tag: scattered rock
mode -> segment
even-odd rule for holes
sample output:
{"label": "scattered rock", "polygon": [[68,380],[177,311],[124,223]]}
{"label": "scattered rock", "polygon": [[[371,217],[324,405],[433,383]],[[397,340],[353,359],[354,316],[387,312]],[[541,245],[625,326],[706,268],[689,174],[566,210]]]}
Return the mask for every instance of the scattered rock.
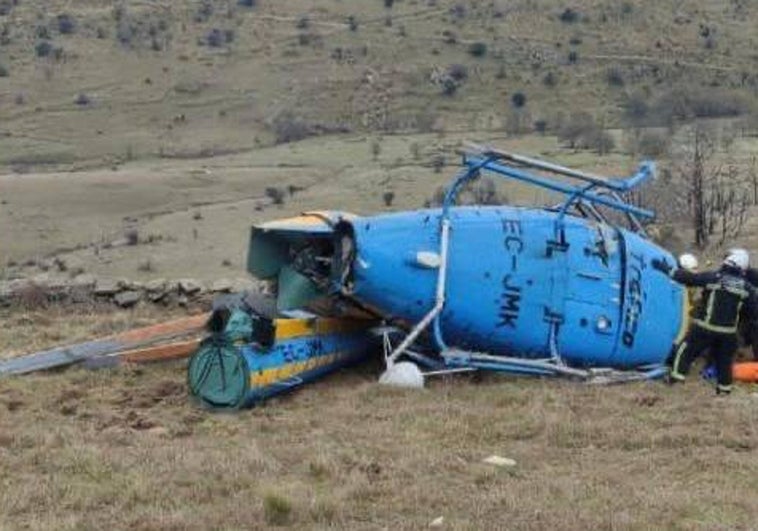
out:
{"label": "scattered rock", "polygon": [[161,278],[162,279],[155,279],[147,282],[144,286],[145,290],[150,293],[157,293],[155,292],[165,293],[167,290],[167,284],[166,280]]}
{"label": "scattered rock", "polygon": [[71,281],[66,278],[58,277],[51,277],[48,279],[47,288],[51,291],[55,291],[60,292],[65,291],[71,287]]}
{"label": "scattered rock", "polygon": [[189,301],[186,295],[179,295],[181,296],[177,297],[176,302],[179,306],[184,307],[188,306]]}
{"label": "scattered rock", "polygon": [[58,270],[61,272],[67,272],[72,278],[85,272],[85,261],[75,256],[68,256],[66,257],[56,257],[54,261]]}
{"label": "scattered rock", "polygon": [[169,291],[169,287],[165,279],[154,279],[154,280],[147,282],[144,286],[148,300],[154,303],[163,300],[167,295]]}
{"label": "scattered rock", "polygon": [[7,288],[14,294],[19,293],[29,288],[33,283],[28,279],[22,278],[24,279],[19,279],[13,280],[9,282]]}
{"label": "scattered rock", "polygon": [[11,302],[13,297],[13,291],[10,289],[9,282],[0,282],[0,307],[8,306]]}
{"label": "scattered rock", "polygon": [[514,459],[493,455],[483,460],[484,463],[489,464],[500,467],[515,467],[517,463]]}
{"label": "scattered rock", "polygon": [[119,279],[119,284],[123,289],[133,291],[142,290],[144,289],[144,285],[142,282],[125,279]]}
{"label": "scattered rock", "polygon": [[439,516],[430,522],[429,527],[435,528],[444,526],[444,518],[443,516]]}
{"label": "scattered rock", "polygon": [[229,291],[236,292],[240,292],[244,291],[253,290],[258,286],[257,282],[251,279],[241,278],[236,278],[233,282],[232,289]]}
{"label": "scattered rock", "polygon": [[119,238],[110,242],[109,243],[109,247],[115,248],[116,247],[121,247],[130,245],[130,241],[128,238],[124,237],[125,238]]}
{"label": "scattered rock", "polygon": [[53,260],[46,259],[42,259],[37,262],[37,266],[40,270],[44,271],[48,271],[53,268],[55,264],[54,264]]}
{"label": "scattered rock", "polygon": [[113,295],[117,293],[121,290],[118,280],[110,278],[98,278],[95,285],[94,290],[94,294],[104,296]]}
{"label": "scattered rock", "polygon": [[231,280],[222,278],[216,280],[211,284],[210,291],[216,293],[227,293],[231,292],[234,286],[233,282]]}
{"label": "scattered rock", "polygon": [[142,297],[141,292],[137,291],[125,291],[115,295],[114,302],[119,306],[124,308],[134,306],[140,301]]}
{"label": "scattered rock", "polygon": [[198,293],[202,291],[203,287],[197,280],[193,279],[181,279],[178,282],[179,293],[186,295],[193,295]]}
{"label": "scattered rock", "polygon": [[32,277],[31,282],[35,285],[41,287],[47,287],[50,281],[50,277],[49,273],[41,273]]}
{"label": "scattered rock", "polygon": [[96,277],[91,274],[79,274],[72,279],[71,286],[78,288],[90,288],[94,287],[97,281]]}

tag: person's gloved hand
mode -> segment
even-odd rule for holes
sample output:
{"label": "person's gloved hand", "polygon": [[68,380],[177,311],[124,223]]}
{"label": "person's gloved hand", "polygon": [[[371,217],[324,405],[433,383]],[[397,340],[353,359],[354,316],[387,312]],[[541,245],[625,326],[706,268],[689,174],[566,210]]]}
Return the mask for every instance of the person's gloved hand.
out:
{"label": "person's gloved hand", "polygon": [[656,258],[651,261],[651,266],[667,275],[669,275],[673,268],[665,259]]}

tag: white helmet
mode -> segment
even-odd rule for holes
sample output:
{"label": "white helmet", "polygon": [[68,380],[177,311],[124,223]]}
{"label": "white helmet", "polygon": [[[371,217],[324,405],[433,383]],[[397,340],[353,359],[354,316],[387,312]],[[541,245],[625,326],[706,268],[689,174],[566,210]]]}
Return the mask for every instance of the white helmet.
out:
{"label": "white helmet", "polygon": [[729,250],[725,258],[723,263],[730,266],[735,267],[742,270],[747,270],[749,266],[749,253],[744,249],[738,248]]}
{"label": "white helmet", "polygon": [[694,271],[698,268],[699,264],[698,260],[694,254],[686,253],[679,256],[678,261],[680,267],[685,270],[690,271]]}

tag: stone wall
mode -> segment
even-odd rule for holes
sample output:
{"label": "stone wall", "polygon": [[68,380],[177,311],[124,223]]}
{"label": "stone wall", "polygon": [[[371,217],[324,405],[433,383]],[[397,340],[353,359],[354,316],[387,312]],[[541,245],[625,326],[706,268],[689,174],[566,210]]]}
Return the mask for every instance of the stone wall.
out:
{"label": "stone wall", "polygon": [[44,273],[30,278],[24,278],[0,282],[0,306],[37,306],[52,302],[73,304],[93,302],[108,303],[124,308],[132,307],[138,304],[152,304],[185,306],[191,303],[211,300],[218,294],[260,289],[260,282],[246,278],[220,279],[207,283],[193,278],[174,279],[154,279],[144,283],[122,278],[98,277],[84,273],[71,278]]}

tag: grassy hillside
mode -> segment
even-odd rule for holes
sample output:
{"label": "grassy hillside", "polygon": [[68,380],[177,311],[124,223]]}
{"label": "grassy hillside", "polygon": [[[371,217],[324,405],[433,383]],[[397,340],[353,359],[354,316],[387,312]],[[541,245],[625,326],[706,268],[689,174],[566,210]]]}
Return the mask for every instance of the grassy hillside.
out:
{"label": "grassy hillside", "polygon": [[[123,368],[97,372],[81,370],[3,380],[0,393],[0,529],[266,529],[284,526],[294,529],[422,529],[443,516],[442,529],[751,529],[758,513],[755,409],[757,395],[743,386],[727,399],[713,399],[713,390],[696,379],[675,390],[654,382],[602,388],[569,383],[488,376],[481,379],[460,376],[434,379],[426,390],[396,390],[375,384],[379,367],[371,365],[342,373],[250,411],[232,415],[210,415],[187,400],[183,361],[158,366]],[[21,345],[42,346],[166,317],[144,308],[131,314],[73,314],[69,311],[0,314],[13,328],[0,329],[0,353]],[[518,463],[512,468],[498,468],[481,462],[492,454],[512,458]]]}
{"label": "grassy hillside", "polygon": [[[567,3],[533,0],[476,2],[440,0],[330,0],[306,2],[180,0],[147,2],[4,0],[0,14],[0,163],[20,171],[39,164],[110,164],[143,157],[195,157],[246,150],[281,139],[334,131],[508,130],[512,134],[559,127],[573,112],[588,111],[603,126],[619,126],[630,101],[636,118],[658,120],[666,113],[721,115],[743,114],[750,110],[757,85],[754,31],[758,7],[745,1],[583,1]],[[640,102],[656,111],[639,110]]]}

